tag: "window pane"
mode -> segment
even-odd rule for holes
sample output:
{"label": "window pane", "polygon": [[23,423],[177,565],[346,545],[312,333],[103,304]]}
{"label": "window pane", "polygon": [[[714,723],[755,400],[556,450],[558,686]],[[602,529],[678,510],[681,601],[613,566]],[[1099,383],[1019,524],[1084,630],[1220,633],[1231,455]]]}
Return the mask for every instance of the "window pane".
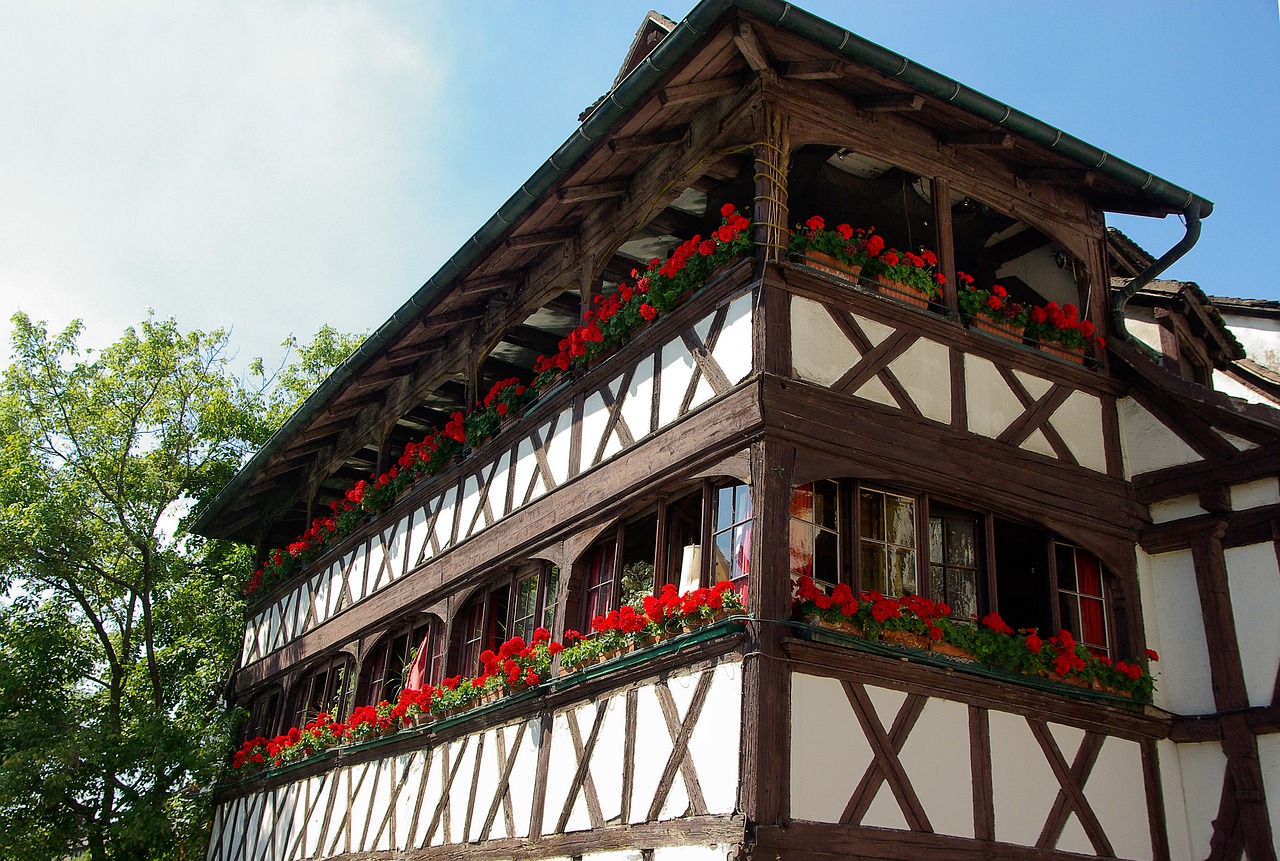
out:
{"label": "window pane", "polygon": [[547,575],[547,581],[545,593],[542,626],[550,631],[554,628],[555,610],[558,589],[559,571],[558,566],[551,566]]}
{"label": "window pane", "polygon": [[1089,554],[1077,549],[1074,554],[1078,579],[1078,590],[1081,594],[1101,598],[1102,594],[1100,570],[1098,560]]}
{"label": "window pane", "polygon": [[947,598],[947,592],[946,573],[944,568],[939,565],[930,565],[930,572],[931,598],[936,602],[946,602]]}
{"label": "window pane", "polygon": [[1073,594],[1060,592],[1059,599],[1060,618],[1063,628],[1071,632],[1078,638],[1082,638],[1077,597]]}
{"label": "window pane", "polygon": [[884,546],[879,544],[864,542],[861,548],[861,565],[862,589],[869,591],[888,592],[887,565]]}
{"label": "window pane", "polygon": [[835,481],[825,480],[814,485],[813,498],[813,522],[828,529],[838,530],[838,486]]}
{"label": "window pane", "polygon": [[915,547],[914,500],[908,498],[889,495],[887,501],[889,515],[888,519],[890,528],[889,541],[903,547]]}
{"label": "window pane", "polygon": [[949,593],[947,603],[951,606],[953,619],[967,620],[978,616],[977,583],[975,571],[958,571],[953,574],[952,581],[949,585]]}
{"label": "window pane", "polygon": [[836,584],[839,580],[839,541],[836,533],[818,529],[814,543],[814,577],[830,584]]}
{"label": "window pane", "polygon": [[884,494],[876,491],[865,490],[861,492],[860,519],[861,536],[866,539],[884,541],[886,537],[884,511]]}
{"label": "window pane", "polygon": [[750,547],[751,523],[749,520],[733,530],[734,542],[734,555],[732,561],[733,579],[737,579],[748,575],[750,568]]}
{"label": "window pane", "polygon": [[749,519],[752,515],[752,507],[750,495],[750,489],[748,485],[741,484],[734,487],[734,522],[739,523]]}
{"label": "window pane", "polygon": [[947,560],[943,549],[943,522],[941,517],[931,517],[929,525],[929,535],[930,557],[931,562],[936,563],[941,563]]}
{"label": "window pane", "polygon": [[812,485],[807,484],[793,488],[790,505],[790,516],[810,523],[814,522],[814,509]]}
{"label": "window pane", "polygon": [[720,532],[729,528],[733,522],[733,499],[734,491],[733,487],[724,487],[717,490],[715,521],[715,531]]}
{"label": "window pane", "polygon": [[976,567],[975,536],[975,525],[972,520],[949,517],[946,520],[946,540],[947,546],[946,560],[947,564],[969,567]]}
{"label": "window pane", "polygon": [[718,582],[732,578],[734,550],[733,543],[733,530],[728,530],[715,536],[714,556],[712,562],[712,582]]}
{"label": "window pane", "polygon": [[813,566],[814,556],[813,528],[806,523],[793,518],[790,522],[790,572],[794,577],[807,576],[814,576]]}
{"label": "window pane", "polygon": [[1061,544],[1055,544],[1055,555],[1057,567],[1058,588],[1067,590],[1076,591],[1075,551],[1073,547]]}
{"label": "window pane", "polygon": [[892,593],[899,596],[910,593],[914,594],[917,592],[915,551],[894,549],[892,553],[892,569],[891,573],[892,583],[891,589]]}

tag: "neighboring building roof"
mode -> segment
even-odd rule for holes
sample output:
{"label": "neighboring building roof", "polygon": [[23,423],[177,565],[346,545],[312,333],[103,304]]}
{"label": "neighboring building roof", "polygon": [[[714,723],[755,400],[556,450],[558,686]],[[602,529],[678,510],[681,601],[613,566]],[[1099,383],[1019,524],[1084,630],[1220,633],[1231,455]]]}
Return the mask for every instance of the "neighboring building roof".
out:
{"label": "neighboring building roof", "polygon": [[[1217,346],[1217,358],[1224,363],[1245,358],[1245,350],[1227,324],[1211,299],[1196,282],[1157,279],[1150,282],[1134,296],[1134,301],[1139,304],[1156,305],[1166,305],[1175,300],[1184,303],[1187,316],[1201,324],[1206,341],[1211,348]],[[1112,277],[1111,284],[1112,290],[1119,290],[1126,286],[1130,278]]]}
{"label": "neighboring building roof", "polygon": [[[295,505],[302,483],[297,470],[316,459],[340,464],[344,446],[349,447],[375,420],[373,404],[408,404],[422,389],[423,369],[444,351],[459,321],[487,320],[503,300],[500,288],[519,279],[511,274],[531,265],[553,234],[567,240],[565,223],[553,224],[581,198],[556,200],[556,192],[622,128],[712,35],[738,19],[784,35],[793,44],[804,44],[807,57],[824,54],[858,72],[856,85],[883,94],[917,93],[926,97],[918,121],[963,135],[1007,136],[1007,156],[1046,180],[1080,187],[1097,207],[1158,215],[1185,210],[1208,216],[1211,202],[853,33],[779,0],[703,0],[624,76],[575,131],[511,198],[411,297],[324,381],[194,520],[194,531],[252,542],[262,535],[263,524],[277,521],[286,505]],[[621,180],[639,170],[644,161],[618,154],[612,179]],[[687,123],[698,107],[663,103],[658,115]],[[666,20],[648,17],[636,40]],[[634,42],[625,67],[648,46]],[[549,332],[529,332],[534,344]],[[741,55],[732,61],[745,69]],[[478,272],[479,279],[460,286]]]}

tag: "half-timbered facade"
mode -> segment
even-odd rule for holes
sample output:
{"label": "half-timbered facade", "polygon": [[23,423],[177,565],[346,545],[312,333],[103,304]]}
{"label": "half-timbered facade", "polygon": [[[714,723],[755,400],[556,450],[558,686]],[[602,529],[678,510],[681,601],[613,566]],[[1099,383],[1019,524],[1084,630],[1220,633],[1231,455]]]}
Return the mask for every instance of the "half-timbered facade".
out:
{"label": "half-timbered facade", "polygon": [[[250,712],[248,735],[278,733],[325,710],[339,714],[397,693],[416,648],[428,649],[427,679],[472,672],[482,647],[545,626],[557,640],[640,592],[733,580],[747,612],[583,670],[569,671],[478,708],[228,783],[219,789],[207,861],[440,858],[909,859],[952,853],[961,858],[1275,859],[1280,805],[1280,412],[1215,391],[1213,374],[1237,374],[1244,354],[1200,291],[1177,290],[1156,276],[1193,244],[1208,201],[795,7],[770,0],[706,0],[679,24],[649,16],[613,89],[586,114],[580,128],[470,241],[314,394],[199,517],[202,532],[254,543],[268,559],[359,481],[388,472],[412,443],[510,377],[527,384],[599,297],[695,235],[710,236],[726,203],[751,216],[754,248],[608,354],[546,388],[524,412],[251,599],[233,697]],[[860,590],[931,595],[977,617],[996,610],[1015,627],[1068,631],[1110,660],[1159,651],[1153,702],[1130,700],[817,631],[792,615],[793,578],[800,573]],[[875,229],[898,249],[935,248],[946,288],[929,304],[787,255],[789,229],[813,215]],[[960,310],[957,272],[1005,285],[1020,302],[1075,304],[1107,341],[1082,364],[985,330]],[[1106,210],[1185,218],[1188,238],[1157,262],[1105,228]]]}

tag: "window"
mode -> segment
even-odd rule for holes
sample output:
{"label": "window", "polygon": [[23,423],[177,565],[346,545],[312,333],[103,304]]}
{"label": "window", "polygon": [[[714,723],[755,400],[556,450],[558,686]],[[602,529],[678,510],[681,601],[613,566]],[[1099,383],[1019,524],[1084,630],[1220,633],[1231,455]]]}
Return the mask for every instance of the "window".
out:
{"label": "window", "polygon": [[1083,550],[1061,542],[1055,542],[1056,572],[1060,626],[1068,630],[1093,653],[1100,656],[1110,656],[1110,644],[1102,570],[1098,560]]}
{"label": "window", "polygon": [[887,595],[919,594],[917,587],[916,534],[916,502],[914,498],[884,491],[862,488],[859,492],[859,555],[861,568],[862,588],[867,591],[877,591]]}
{"label": "window", "polygon": [[585,582],[584,622],[588,622],[597,616],[604,615],[612,608],[614,589],[614,573],[617,550],[616,540],[611,539],[596,545],[592,550],[588,558]]}
{"label": "window", "polygon": [[984,533],[981,519],[976,515],[931,510],[929,529],[930,586],[932,600],[948,604],[956,618],[965,619],[976,618],[979,614],[979,539]]}
{"label": "window", "polygon": [[381,639],[364,661],[357,698],[359,704],[375,704],[383,700],[394,701],[399,695],[407,680],[409,670],[421,648],[426,648],[426,682],[438,683],[442,677],[444,650],[440,621],[435,616],[421,616],[394,629]]}
{"label": "window", "polygon": [[790,503],[790,573],[793,578],[806,575],[830,589],[843,582],[858,590],[895,596],[919,594],[951,606],[953,620],[973,621],[994,609],[1014,628],[1036,628],[1049,634],[1065,629],[1098,655],[1108,655],[1117,648],[1116,612],[1108,588],[1108,575],[1097,558],[1040,527],[953,507],[924,493],[918,495],[863,485],[856,481],[823,479],[793,487]]}
{"label": "window", "polygon": [[338,655],[311,666],[301,675],[293,687],[292,724],[300,727],[315,718],[319,713],[323,712],[338,720],[345,714],[350,683],[351,658],[345,655]]}
{"label": "window", "polygon": [[556,567],[541,561],[530,561],[519,566],[472,597],[456,617],[453,637],[454,647],[454,672],[466,675],[477,675],[480,669],[479,655],[486,649],[497,650],[502,642],[517,635],[530,642],[537,627],[552,628],[555,616],[555,603],[560,573]]}
{"label": "window", "polygon": [[749,573],[751,548],[752,503],[749,485],[735,484],[715,489],[715,528],[712,537],[713,555],[711,578],[712,583],[728,580],[732,581],[738,591],[743,591]]}
{"label": "window", "polygon": [[242,740],[252,739],[260,736],[270,738],[278,733],[283,695],[282,687],[276,685],[256,694],[247,701],[248,718],[242,728]]}
{"label": "window", "polygon": [[808,576],[830,588],[841,580],[842,559],[840,524],[841,520],[840,487],[836,481],[822,480],[802,485],[793,490],[790,506],[790,569],[793,577]]}

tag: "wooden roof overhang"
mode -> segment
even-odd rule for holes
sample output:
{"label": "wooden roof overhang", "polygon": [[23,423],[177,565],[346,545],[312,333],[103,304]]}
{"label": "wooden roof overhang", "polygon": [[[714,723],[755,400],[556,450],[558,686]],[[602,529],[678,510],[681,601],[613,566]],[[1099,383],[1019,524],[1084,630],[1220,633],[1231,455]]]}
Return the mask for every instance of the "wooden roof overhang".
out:
{"label": "wooden roof overhang", "polygon": [[743,206],[751,197],[750,163],[715,145],[751,143],[750,132],[733,137],[767,92],[785,102],[789,94],[821,97],[833,109],[891,123],[972,169],[1001,171],[1011,182],[1067,187],[1097,208],[1160,215],[1192,207],[1207,215],[1209,202],[795,7],[770,0],[704,0],[597,104],[576,131],[454,256],[316,390],[195,519],[195,532],[253,543],[287,542],[305,526],[307,516],[356,481],[390,465],[397,451],[503,376],[529,378],[536,355],[555,351],[558,341],[577,321],[582,299],[604,278],[625,277],[632,264],[616,250],[635,229],[656,221],[670,221],[672,236],[694,233],[688,214],[670,207],[685,186],[703,177],[703,186]]}

